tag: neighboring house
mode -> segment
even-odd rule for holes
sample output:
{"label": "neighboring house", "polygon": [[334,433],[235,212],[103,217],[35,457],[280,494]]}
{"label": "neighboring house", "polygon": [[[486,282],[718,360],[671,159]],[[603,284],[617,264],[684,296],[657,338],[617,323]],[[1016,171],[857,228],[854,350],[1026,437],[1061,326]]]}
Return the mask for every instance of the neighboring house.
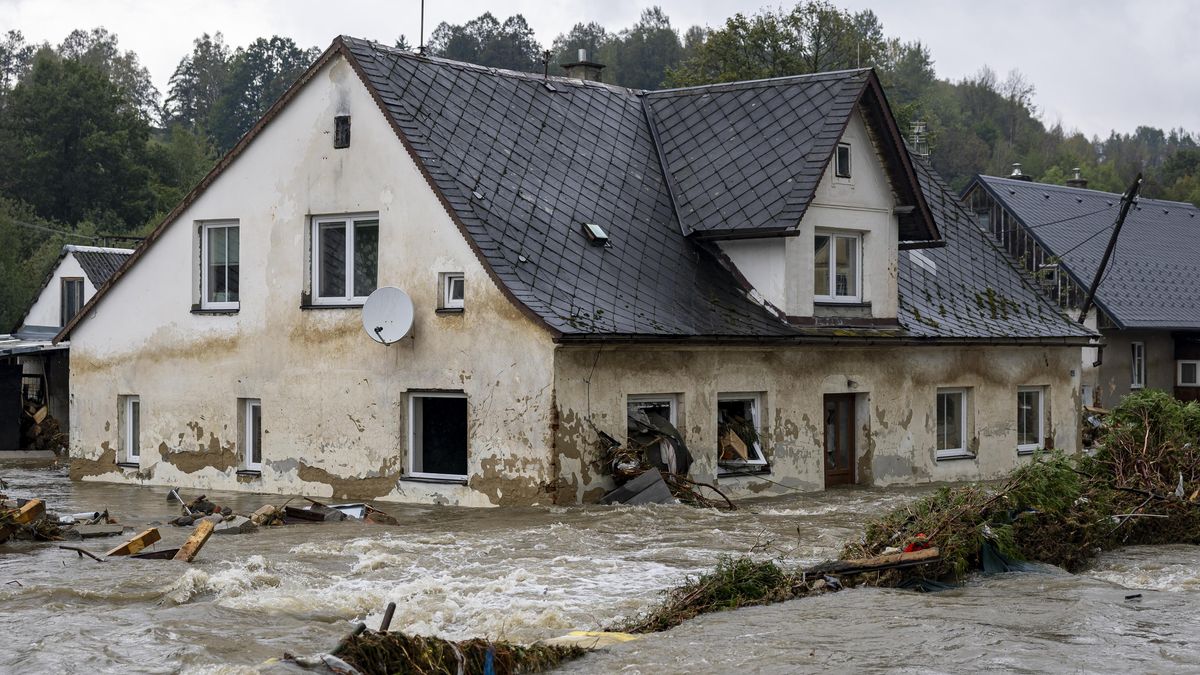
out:
{"label": "neighboring house", "polygon": [[13,334],[0,335],[0,451],[21,449],[29,438],[21,438],[22,420],[26,406],[36,411],[42,408],[65,429],[68,421],[69,387],[68,343],[53,341],[54,337],[127,259],[133,250],[86,246],[66,245]]}
{"label": "neighboring house", "polygon": [[[1087,317],[1088,325],[1103,334],[1103,345],[1083,350],[1082,398],[1086,404],[1112,408],[1130,391],[1145,388],[1163,389],[1184,400],[1200,400],[1200,217],[1200,210],[1189,203],[1140,198],[1128,214],[1108,266],[1096,291],[1095,308]],[[1121,195],[1086,189],[1086,180],[1076,175],[1067,187],[1028,181],[1018,168],[1008,179],[977,175],[963,193],[981,225],[1043,285],[1046,295],[1077,318],[1109,241],[1120,205]]]}
{"label": "neighboring house", "polygon": [[[597,82],[510,72],[415,55],[353,38],[339,38],[175,210],[62,335],[73,340],[72,475],[80,479],[471,505],[591,502],[613,484],[602,469],[603,433],[621,442],[646,436],[645,421],[677,431],[692,452],[690,475],[738,497],[845,484],[884,485],[997,477],[1040,447],[1078,448],[1078,351],[1094,334],[1068,320],[1010,265],[923,160],[908,155],[874,72],[862,70],[658,92],[636,91]],[[360,305],[380,285],[405,289],[416,307],[412,334],[391,347],[374,343],[363,330]]]}

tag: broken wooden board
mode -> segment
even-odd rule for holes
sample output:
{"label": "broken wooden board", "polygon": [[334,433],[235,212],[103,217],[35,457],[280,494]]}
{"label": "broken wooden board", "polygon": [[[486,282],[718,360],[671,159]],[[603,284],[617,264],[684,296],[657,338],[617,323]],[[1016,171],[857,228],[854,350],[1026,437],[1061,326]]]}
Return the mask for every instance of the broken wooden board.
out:
{"label": "broken wooden board", "polygon": [[806,575],[817,574],[852,575],[870,572],[904,568],[936,561],[940,558],[940,552],[936,546],[916,551],[896,553],[865,559],[853,559],[825,562],[804,571]]}
{"label": "broken wooden board", "polygon": [[590,651],[604,648],[639,639],[639,636],[620,632],[592,631],[577,631],[570,631],[567,635],[539,641],[539,644],[551,646],[561,646],[566,647],[577,646]]}
{"label": "broken wooden board", "polygon": [[124,543],[112,549],[106,553],[106,556],[125,556],[138,553],[148,546],[160,540],[161,536],[157,528],[152,527],[135,536]]}
{"label": "broken wooden board", "polygon": [[30,499],[17,509],[16,513],[12,514],[13,521],[17,524],[24,525],[30,524],[44,516],[45,512],[45,503],[40,499]]}
{"label": "broken wooden board", "polygon": [[133,559],[173,560],[180,549],[176,548],[165,549],[154,551],[146,551],[129,556],[132,560]]}
{"label": "broken wooden board", "polygon": [[208,520],[202,520],[196,526],[195,530],[185,543],[178,551],[172,559],[187,562],[191,562],[199,552],[212,534],[215,526],[213,522]]}
{"label": "broken wooden board", "polygon": [[81,538],[86,539],[121,535],[124,531],[124,526],[117,524],[95,524],[93,525],[79,525],[74,528],[75,532],[79,534]]}

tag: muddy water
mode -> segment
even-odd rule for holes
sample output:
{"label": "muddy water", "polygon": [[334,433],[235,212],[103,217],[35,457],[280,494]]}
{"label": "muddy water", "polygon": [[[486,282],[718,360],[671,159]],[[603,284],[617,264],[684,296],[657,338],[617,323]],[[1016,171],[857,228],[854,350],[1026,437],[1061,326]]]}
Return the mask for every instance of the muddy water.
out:
{"label": "muddy water", "polygon": [[[652,604],[660,590],[710,566],[718,554],[788,555],[796,563],[829,558],[865,517],[919,496],[923,490],[853,490],[751,503],[734,515],[679,507],[470,509],[385,505],[403,524],[393,528],[353,523],[301,525],[212,538],[194,564],[125,560],[97,563],[45,544],[0,544],[0,662],[0,672],[247,672],[283,652],[308,653],[329,650],[358,620],[376,626],[387,601],[398,603],[393,628],[453,638],[483,636],[527,642],[577,629],[596,629]],[[672,631],[589,656],[571,665],[570,671],[601,673],[891,671],[1200,672],[1200,547],[1126,549],[1104,558],[1089,575],[1007,575],[982,579],[944,594],[924,595],[869,589],[703,617]],[[124,523],[139,527],[173,514],[163,489],[70,483],[61,470],[41,464],[0,465],[9,496],[40,496],[62,513],[107,508]],[[210,499],[247,512],[266,502],[264,497],[210,493]],[[164,525],[162,547],[175,547],[187,533]],[[90,540],[84,545],[101,552],[117,540]]]}

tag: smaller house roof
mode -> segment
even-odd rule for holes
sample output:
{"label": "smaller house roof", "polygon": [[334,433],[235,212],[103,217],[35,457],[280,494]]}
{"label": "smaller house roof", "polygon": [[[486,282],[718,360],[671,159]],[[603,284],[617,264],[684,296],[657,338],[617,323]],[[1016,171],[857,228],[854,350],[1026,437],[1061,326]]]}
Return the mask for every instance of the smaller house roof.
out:
{"label": "smaller house roof", "polygon": [[72,253],[93,285],[98,288],[107,282],[133,252],[133,249],[126,249],[90,246],[66,245],[63,250],[64,254],[68,252]]}
{"label": "smaller house roof", "polygon": [[[1121,328],[1199,330],[1200,322],[1200,209],[1190,203],[1140,198],[1128,214],[1108,266],[1096,294],[1096,305]],[[978,175],[965,190],[979,185],[1024,225],[1030,235],[1052,255],[1058,258],[1061,266],[1081,288],[1088,288],[1094,281],[1120,207],[1121,195],[1094,190]]]}

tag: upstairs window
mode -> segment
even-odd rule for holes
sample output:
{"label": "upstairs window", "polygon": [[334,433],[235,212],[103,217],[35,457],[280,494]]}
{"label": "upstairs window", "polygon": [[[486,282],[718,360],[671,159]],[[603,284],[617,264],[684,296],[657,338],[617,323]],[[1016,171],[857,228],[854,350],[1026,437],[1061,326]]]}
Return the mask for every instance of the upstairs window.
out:
{"label": "upstairs window", "polygon": [[374,215],[317,218],[313,219],[313,276],[312,283],[314,304],[361,304],[377,287],[378,237],[378,217]]}
{"label": "upstairs window", "polygon": [[240,268],[240,227],[235,223],[224,222],[203,224],[201,235],[202,259],[202,280],[203,296],[201,305],[202,309],[235,309],[239,308]]}
{"label": "upstairs window", "polygon": [[1145,347],[1143,342],[1131,342],[1131,389],[1142,389],[1145,385]]}
{"label": "upstairs window", "polygon": [[861,302],[861,272],[862,238],[859,234],[818,231],[814,238],[815,245],[814,266],[814,299],[819,302]]}
{"label": "upstairs window", "polygon": [[350,141],[351,119],[349,115],[335,116],[334,149],[342,149],[350,146]]}
{"label": "upstairs window", "polygon": [[850,144],[843,143],[838,145],[835,158],[835,175],[840,178],[851,178],[851,159]]}
{"label": "upstairs window", "polygon": [[463,273],[445,273],[441,275],[442,279],[442,288],[441,309],[460,310],[464,308],[465,279]]}
{"label": "upstairs window", "polygon": [[61,307],[60,325],[64,326],[72,320],[83,306],[84,285],[82,278],[64,277],[61,281]]}

